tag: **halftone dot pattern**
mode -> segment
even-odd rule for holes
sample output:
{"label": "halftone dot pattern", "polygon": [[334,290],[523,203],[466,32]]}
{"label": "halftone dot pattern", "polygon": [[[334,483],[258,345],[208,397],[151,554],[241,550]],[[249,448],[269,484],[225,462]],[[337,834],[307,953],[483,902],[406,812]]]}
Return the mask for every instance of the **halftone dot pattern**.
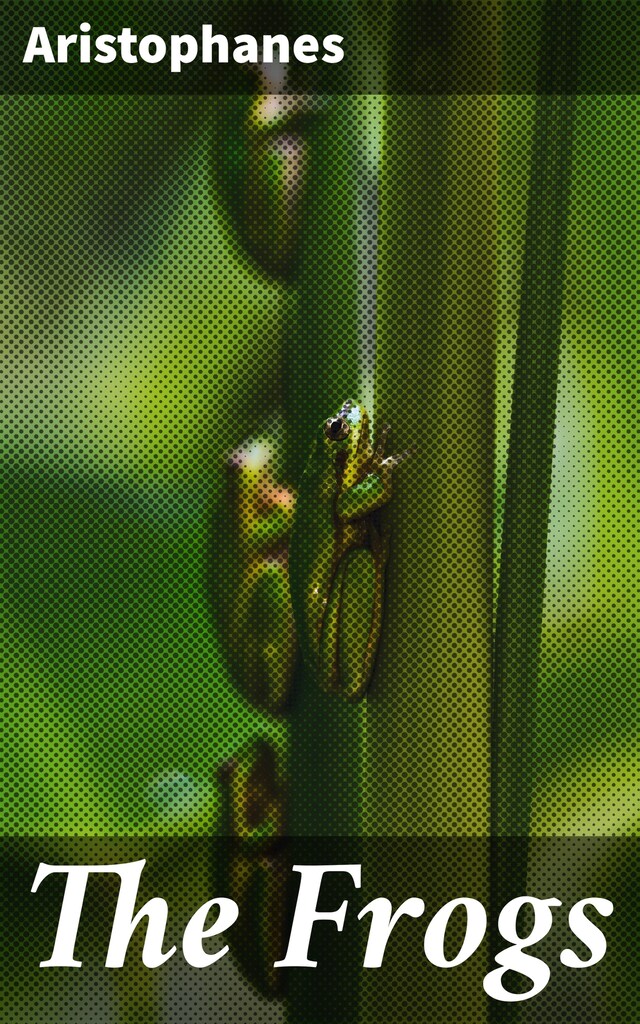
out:
{"label": "halftone dot pattern", "polygon": [[498,542],[493,545],[496,561],[494,576],[494,590],[497,598],[499,572],[500,540],[504,518],[504,498],[513,380],[513,365],[522,269],[525,247],[525,229],[527,208],[528,180],[531,162],[532,129],[536,96],[500,96],[500,135],[502,156],[499,163],[498,196],[499,209],[497,258],[498,262],[498,324],[500,332],[496,354],[496,371],[495,536]]}
{"label": "halftone dot pattern", "polygon": [[[261,108],[239,98],[14,97],[5,101],[8,148],[8,307],[3,440],[6,461],[8,758],[4,824],[8,834],[204,835],[237,830],[219,767],[239,763],[256,736],[269,743],[283,775],[290,736],[334,765],[340,788],[323,787],[321,771],[293,779],[309,822],[353,802],[363,831],[401,836],[485,834],[489,831],[489,705],[493,578],[501,522],[513,351],[520,297],[536,101],[529,97],[376,97],[377,112],[343,98],[314,110]],[[515,768],[533,787],[532,830],[542,836],[637,833],[637,531],[634,177],[635,97],[581,97],[576,104],[540,677],[528,737]],[[376,676],[366,704],[353,707],[338,696],[326,720],[301,717],[287,547],[294,497],[322,419],[369,388],[377,427],[391,423],[394,452],[417,447],[380,522],[391,549]],[[119,993],[97,981],[60,987],[55,1020],[199,1020],[212,1013],[207,992],[199,1004],[191,975]],[[287,829],[287,790],[267,799],[248,768],[248,787],[233,796],[256,832]],[[279,1020],[282,1005],[262,999],[229,967],[229,992],[213,1012],[224,1020]],[[485,1020],[480,969],[444,1004],[437,974],[425,985],[442,1019]],[[611,950],[608,981],[589,1004],[593,1020],[628,1020],[633,980],[614,993],[624,956]],[[386,992],[360,1004],[360,1020],[397,1019],[414,990],[398,959]],[[366,579],[345,611],[351,635],[368,638],[377,605],[366,601]],[[15,985],[6,1021],[45,1019],[52,994],[24,996]],[[568,998],[561,984],[554,991],[554,1020],[584,1020],[585,1006]],[[554,888],[559,858],[544,854],[530,869],[537,885]],[[353,649],[339,631],[332,652],[344,670]],[[549,1006],[531,1001],[525,1016],[548,1020]],[[340,140],[321,136],[325,109]],[[479,866],[473,882],[486,900],[486,881]],[[612,878],[619,872],[616,850],[606,862]],[[357,988],[347,966],[340,984]]]}
{"label": "halftone dot pattern", "polygon": [[637,415],[636,390],[638,359],[636,314],[637,280],[637,239],[634,195],[635,123],[638,113],[638,97],[581,97],[577,103],[560,374],[546,581],[542,668],[535,742],[529,757],[535,758],[538,795],[534,808],[534,830],[544,834],[637,834],[639,769],[637,739],[638,609]]}
{"label": "halftone dot pattern", "polygon": [[[264,885],[252,886],[253,913],[243,917],[223,936],[206,936],[200,953],[194,943],[184,949],[183,938],[188,921],[201,905],[228,892],[222,864],[233,848],[227,841],[198,838],[49,839],[39,841],[5,840],[3,852],[9,884],[5,905],[22,925],[6,953],[11,979],[0,1012],[3,1022],[143,1021],[147,1022],[254,1021],[269,1024],[286,1019],[282,1001],[263,995],[259,951],[273,922]],[[434,1020],[486,1021],[487,1001],[482,990],[483,979],[493,966],[484,940],[464,962],[447,970],[436,966],[440,942],[432,927],[426,956],[424,939],[435,913],[462,894],[485,905],[481,881],[489,840],[454,837],[380,837],[358,838],[299,839],[281,850],[281,866],[297,890],[296,864],[362,864],[362,888],[357,890],[348,874],[336,872],[325,880],[324,907],[337,907],[344,898],[348,905],[344,930],[317,925],[308,952],[319,963],[314,971],[274,968],[272,972],[289,991],[305,982],[316,996],[306,1003],[308,1016],[323,1018],[327,1007],[357,996],[345,1021],[410,1021],[427,1001]],[[501,855],[530,859],[527,895],[540,899],[558,898],[550,931],[526,955],[542,958],[550,968],[549,984],[540,995],[522,1004],[519,1015],[530,1021],[633,1021],[638,984],[633,967],[638,951],[633,893],[638,864],[637,843],[626,838],[575,838],[501,840]],[[159,895],[169,905],[163,943],[155,906],[155,926],[147,933],[144,920],[133,934],[122,969],[104,969],[110,929],[120,885],[116,873],[95,874],[89,879],[75,948],[80,970],[37,969],[37,960],[51,955],[66,878],[61,872],[44,879],[35,895],[29,892],[39,861],[58,863],[127,865],[126,871],[140,878],[138,906]],[[607,937],[608,949],[600,963],[582,971],[564,966],[559,955],[566,948],[585,960],[584,946],[568,922],[568,911],[587,894],[613,902],[614,914],[588,909],[587,914]],[[397,909],[408,899],[424,902],[424,910],[401,915],[388,939],[379,969],[362,970],[373,910],[359,918],[359,911],[383,893]],[[465,933],[465,911],[455,910],[441,945],[449,961],[458,955]],[[251,983],[237,970],[232,953],[198,969],[187,959],[219,953],[229,940],[235,954],[242,939],[242,959]],[[146,936],[149,962],[177,947],[164,964],[153,968],[139,966]],[[507,991],[523,978],[516,969],[503,981]],[[348,989],[355,965],[360,992]],[[215,924],[219,908],[209,908],[207,926]],[[242,866],[246,878],[253,875],[248,855]],[[501,907],[522,890],[506,891]],[[286,945],[278,944],[277,959],[285,957]],[[528,924],[521,919],[519,929],[524,936]]]}
{"label": "halftone dot pattern", "polygon": [[9,274],[4,383],[5,524],[9,562],[6,612],[9,753],[5,832],[98,834],[212,831],[221,823],[216,768],[256,731],[278,734],[278,725],[247,704],[231,681],[215,631],[208,576],[208,552],[224,480],[223,455],[271,411],[279,388],[277,352],[281,320],[279,288],[253,267],[228,228],[211,177],[216,123],[201,101],[55,97],[4,102],[9,142],[6,200]]}
{"label": "halftone dot pattern", "polygon": [[282,713],[289,699],[295,666],[296,644],[292,603],[289,588],[289,541],[295,504],[295,492],[283,483],[282,427],[275,420],[265,434],[249,439],[229,453],[226,460],[226,500],[220,518],[220,535],[212,545],[210,577],[218,629],[228,648],[228,655],[234,681],[251,705],[275,715]]}
{"label": "halftone dot pattern", "polygon": [[[437,99],[416,97],[390,100],[386,113],[386,173],[382,195],[381,259],[375,417],[391,422],[394,449],[414,446],[418,455],[398,471],[396,505],[389,512],[391,550],[379,674],[374,681],[367,721],[368,774],[377,779],[367,799],[373,828],[385,834],[485,834],[488,830],[488,737],[491,631],[491,565],[496,303],[498,105],[494,97]],[[404,148],[394,144],[394,137],[408,139]]]}
{"label": "halftone dot pattern", "polygon": [[[232,956],[225,954],[207,966],[196,967],[184,957],[183,935],[191,916],[207,901],[226,895],[224,867],[232,848],[222,839],[214,846],[210,838],[64,839],[50,837],[45,841],[14,839],[3,841],[3,869],[7,884],[4,900],[12,919],[22,921],[7,952],[11,983],[5,986],[0,1014],[2,1024],[33,1024],[34,1020],[48,1024],[89,1024],[94,1021],[157,1024],[193,1024],[205,1020],[275,1024],[283,1020],[282,1001],[264,996],[243,976]],[[38,969],[38,962],[51,956],[66,879],[62,872],[44,879],[35,895],[29,891],[40,861],[55,864],[126,865],[140,881],[137,908],[158,895],[168,903],[167,923],[162,937],[162,913],[151,922],[147,954],[151,960],[176,949],[163,965],[152,969],[140,962],[146,941],[145,918],[133,934],[122,968],[105,969],[110,933],[121,881],[115,873],[93,874],[88,881],[74,956],[83,966],[75,969]],[[226,944],[224,936],[203,938],[202,952],[206,957],[221,953]],[[224,908],[212,905],[205,924],[211,928]]]}
{"label": "halftone dot pattern", "polygon": [[386,429],[375,440],[366,410],[349,399],[316,429],[309,461],[300,485],[290,546],[291,593],[303,654],[313,682],[329,693],[346,700],[362,700],[371,681],[380,635],[387,543],[376,514],[391,500],[393,471],[410,453],[391,455],[386,452]]}

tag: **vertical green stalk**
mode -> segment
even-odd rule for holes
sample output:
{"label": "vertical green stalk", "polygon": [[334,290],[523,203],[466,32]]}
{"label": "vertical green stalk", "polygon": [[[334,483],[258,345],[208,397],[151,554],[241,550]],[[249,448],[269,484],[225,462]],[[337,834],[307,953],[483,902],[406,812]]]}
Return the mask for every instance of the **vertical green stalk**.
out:
{"label": "vertical green stalk", "polygon": [[[297,280],[290,298],[289,322],[285,340],[285,365],[283,373],[290,477],[297,485],[310,452],[311,440],[323,419],[340,408],[346,397],[359,398],[362,381],[362,295],[369,264],[361,258],[362,244],[360,234],[361,214],[359,193],[362,164],[363,125],[359,122],[363,98],[333,96],[309,131],[310,141],[307,217],[304,229],[304,250]],[[357,835],[360,827],[359,804],[359,737],[362,708],[320,691],[301,668],[295,685],[292,713],[292,787],[290,830],[295,835]]]}
{"label": "vertical green stalk", "polygon": [[[388,101],[383,186],[376,404],[378,420],[391,423],[394,451],[415,445],[418,454],[398,476],[396,492],[388,511],[391,546],[381,652],[367,711],[367,753],[366,832],[395,837],[393,863],[376,863],[372,891],[398,901],[413,892],[398,869],[406,846],[410,856],[431,851],[428,837],[450,837],[450,854],[471,849],[463,837],[489,834],[489,712],[491,639],[493,398],[495,378],[496,261],[495,256],[496,196],[495,145],[497,106],[496,97],[396,97]],[[366,973],[364,1020],[408,1020],[418,1006],[429,1020],[453,1012],[440,979],[407,944],[407,969]],[[483,1010],[481,963],[475,978],[463,981],[464,1001],[455,1009],[478,1021]],[[472,884],[479,894],[486,887],[487,867],[481,857]],[[433,878],[440,870],[443,887],[450,864],[434,864]]]}
{"label": "vertical green stalk", "polygon": [[[371,405],[375,362],[377,243],[377,181],[383,103],[379,98],[354,95],[325,97],[318,111],[309,118],[307,191],[298,270],[290,292],[283,367],[284,401],[289,478],[297,486],[309,455],[311,440],[323,419],[340,408],[347,397]],[[322,691],[301,662],[297,669],[290,718],[289,833],[295,836],[359,836],[361,829],[361,798],[364,704],[354,705]],[[346,935],[339,939],[342,954],[339,973],[328,975],[321,965],[314,971],[298,972],[291,978],[287,1007],[290,1022],[345,1024],[359,1020],[361,957],[358,940]],[[366,32],[362,32],[357,46],[367,47]],[[329,927],[326,940],[336,940]]]}
{"label": "vertical green stalk", "polygon": [[[305,157],[298,168],[301,218],[286,259],[285,310],[280,394],[285,419],[285,480],[298,487],[318,425],[349,398],[363,402],[371,412],[375,359],[375,301],[377,261],[377,180],[383,100],[359,95],[354,82],[354,95],[321,96],[309,103],[291,128]],[[290,753],[287,795],[287,834],[296,837],[358,836],[361,826],[361,773],[364,708],[323,692],[299,660],[292,685],[291,706],[286,710]],[[321,970],[291,972],[286,1012],[292,1021],[339,1023],[358,1020],[360,952],[344,935],[339,948],[345,951],[339,977],[329,977]],[[246,227],[246,204],[233,198],[242,195],[241,183],[246,182],[247,153],[234,144],[238,107],[228,106],[222,129],[230,144],[221,148],[225,154],[228,203],[246,246],[269,272],[279,271],[277,245],[273,254],[268,247],[280,240],[267,213],[260,213],[258,245]],[[378,74],[378,56],[367,49],[371,40],[385,39],[380,8],[372,11],[371,26],[364,24],[361,9],[354,18],[351,42],[355,73],[361,74],[362,62]]]}
{"label": "vertical green stalk", "polygon": [[[535,765],[532,754],[535,725],[535,706],[540,656],[551,479],[555,432],[556,398],[561,348],[561,315],[570,188],[571,149],[575,101],[575,67],[566,64],[566,54],[576,53],[579,5],[548,3],[545,8],[541,41],[541,69],[534,135],[519,318],[517,333],[505,503],[494,647],[492,711],[492,780],[491,799],[492,835],[497,841],[492,860],[492,896],[495,914],[506,896],[525,893],[527,877],[526,846],[507,850],[500,838],[528,836]],[[493,1020],[513,1019],[517,1004],[492,1004]]]}
{"label": "vertical green stalk", "polygon": [[525,836],[528,832],[532,778],[523,760],[534,724],[534,707],[540,650],[551,477],[555,430],[555,407],[561,343],[561,311],[569,199],[571,147],[575,96],[549,93],[558,37],[575,31],[576,6],[550,4],[547,10],[542,43],[542,81],[535,126],[520,308],[517,337],[494,651],[492,833],[499,836]]}
{"label": "vertical green stalk", "polygon": [[[415,446],[418,453],[399,477],[388,515],[391,543],[381,655],[369,703],[367,725],[367,832],[396,837],[387,862],[377,861],[372,891],[390,897],[395,905],[415,891],[416,880],[401,876],[403,856],[427,865],[420,894],[433,906],[460,883],[483,899],[489,874],[484,839],[489,833],[489,725],[492,613],[493,415],[497,297],[497,96],[395,96],[387,105],[382,194],[379,321],[376,385],[377,416],[391,423],[394,450]],[[407,941],[404,970],[369,971],[365,981],[365,1020],[410,1020],[419,1006],[424,1018],[481,1020],[486,1006],[481,983],[485,971],[481,956],[450,989],[448,979],[424,966],[413,945],[417,932]],[[460,6],[438,52],[428,51],[424,59],[453,66],[465,61],[465,40],[478,38],[477,12]],[[498,40],[485,59],[496,68]]]}

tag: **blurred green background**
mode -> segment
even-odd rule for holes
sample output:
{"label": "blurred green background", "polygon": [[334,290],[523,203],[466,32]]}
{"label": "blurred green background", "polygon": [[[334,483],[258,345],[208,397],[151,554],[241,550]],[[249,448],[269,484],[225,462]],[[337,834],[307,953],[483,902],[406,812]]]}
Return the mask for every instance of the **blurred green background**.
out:
{"label": "blurred green background", "polygon": [[[214,767],[257,729],[281,735],[282,727],[254,713],[232,686],[213,629],[204,569],[212,516],[222,488],[222,453],[259,428],[281,400],[280,360],[286,288],[261,273],[238,244],[210,162],[215,161],[215,111],[202,99],[44,97],[3,101],[7,156],[3,403],[4,494],[9,580],[5,601],[8,758],[3,812],[5,832],[82,834],[209,831],[218,819]],[[540,833],[633,833],[636,827],[637,640],[637,379],[634,172],[637,101],[626,97],[583,97],[577,107],[543,635],[543,670],[537,710],[534,830]],[[496,305],[496,552],[510,408],[510,380],[521,267],[534,98],[502,96],[487,131],[496,130],[495,177],[484,184],[495,205]],[[397,190],[384,212],[388,252],[382,273],[389,273],[403,237],[403,195]],[[397,167],[398,153],[383,151],[382,176]],[[379,345],[394,351],[382,319]],[[382,146],[399,146],[397,131]]]}
{"label": "blurred green background", "polygon": [[[6,692],[3,832],[18,835],[207,835],[223,827],[216,768],[252,737],[269,734],[283,753],[293,740],[302,830],[312,831],[324,786],[300,738],[317,708],[303,703],[302,718],[278,721],[254,711],[238,692],[216,623],[207,580],[216,569],[214,528],[223,506],[223,454],[284,411],[292,470],[299,473],[311,424],[359,385],[394,430],[394,447],[414,443],[421,453],[399,481],[393,512],[394,548],[381,661],[370,703],[350,714],[324,709],[333,736],[348,735],[341,802],[358,804],[358,829],[371,834],[489,834],[489,718],[492,609],[500,551],[515,341],[521,292],[536,99],[530,96],[342,99],[315,130],[316,188],[301,279],[290,284],[272,278],[249,257],[240,241],[244,101],[231,98],[49,97],[3,100],[6,165],[2,432],[7,580],[2,618]],[[636,97],[583,97],[576,104],[540,676],[532,727],[518,765],[533,791],[531,832],[536,835],[637,834],[638,407],[636,149],[638,106]],[[354,344],[363,210],[335,181],[362,172],[363,138],[377,145],[379,255],[375,367]]]}
{"label": "blurred green background", "polygon": [[255,728],[274,730],[236,694],[222,660],[206,590],[206,561],[215,505],[221,494],[223,455],[269,413],[277,391],[282,295],[234,246],[213,189],[211,165],[215,150],[205,103],[150,99],[50,98],[5,100],[4,120],[8,159],[4,400],[5,512],[10,567],[5,612],[9,750],[3,811],[6,832],[50,834],[134,834],[215,831],[219,810],[213,773]]}

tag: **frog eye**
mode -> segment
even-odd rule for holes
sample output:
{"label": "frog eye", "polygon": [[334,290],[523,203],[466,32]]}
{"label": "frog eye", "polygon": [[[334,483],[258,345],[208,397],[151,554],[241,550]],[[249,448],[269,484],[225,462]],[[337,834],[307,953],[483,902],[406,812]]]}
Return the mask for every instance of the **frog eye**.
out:
{"label": "frog eye", "polygon": [[343,417],[339,416],[328,419],[324,426],[324,432],[326,437],[331,441],[335,441],[344,440],[349,434],[351,429],[349,424]]}

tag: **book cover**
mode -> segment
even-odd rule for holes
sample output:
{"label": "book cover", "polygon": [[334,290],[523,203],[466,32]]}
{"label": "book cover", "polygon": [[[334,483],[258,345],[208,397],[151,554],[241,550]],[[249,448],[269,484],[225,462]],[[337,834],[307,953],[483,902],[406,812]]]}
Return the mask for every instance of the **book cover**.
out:
{"label": "book cover", "polygon": [[4,556],[3,994],[0,1020],[9,1024],[201,1024],[367,1024],[371,1022],[625,1022],[638,1020],[638,462],[637,239],[638,5],[591,2],[227,3],[3,3],[4,317],[2,426]]}

